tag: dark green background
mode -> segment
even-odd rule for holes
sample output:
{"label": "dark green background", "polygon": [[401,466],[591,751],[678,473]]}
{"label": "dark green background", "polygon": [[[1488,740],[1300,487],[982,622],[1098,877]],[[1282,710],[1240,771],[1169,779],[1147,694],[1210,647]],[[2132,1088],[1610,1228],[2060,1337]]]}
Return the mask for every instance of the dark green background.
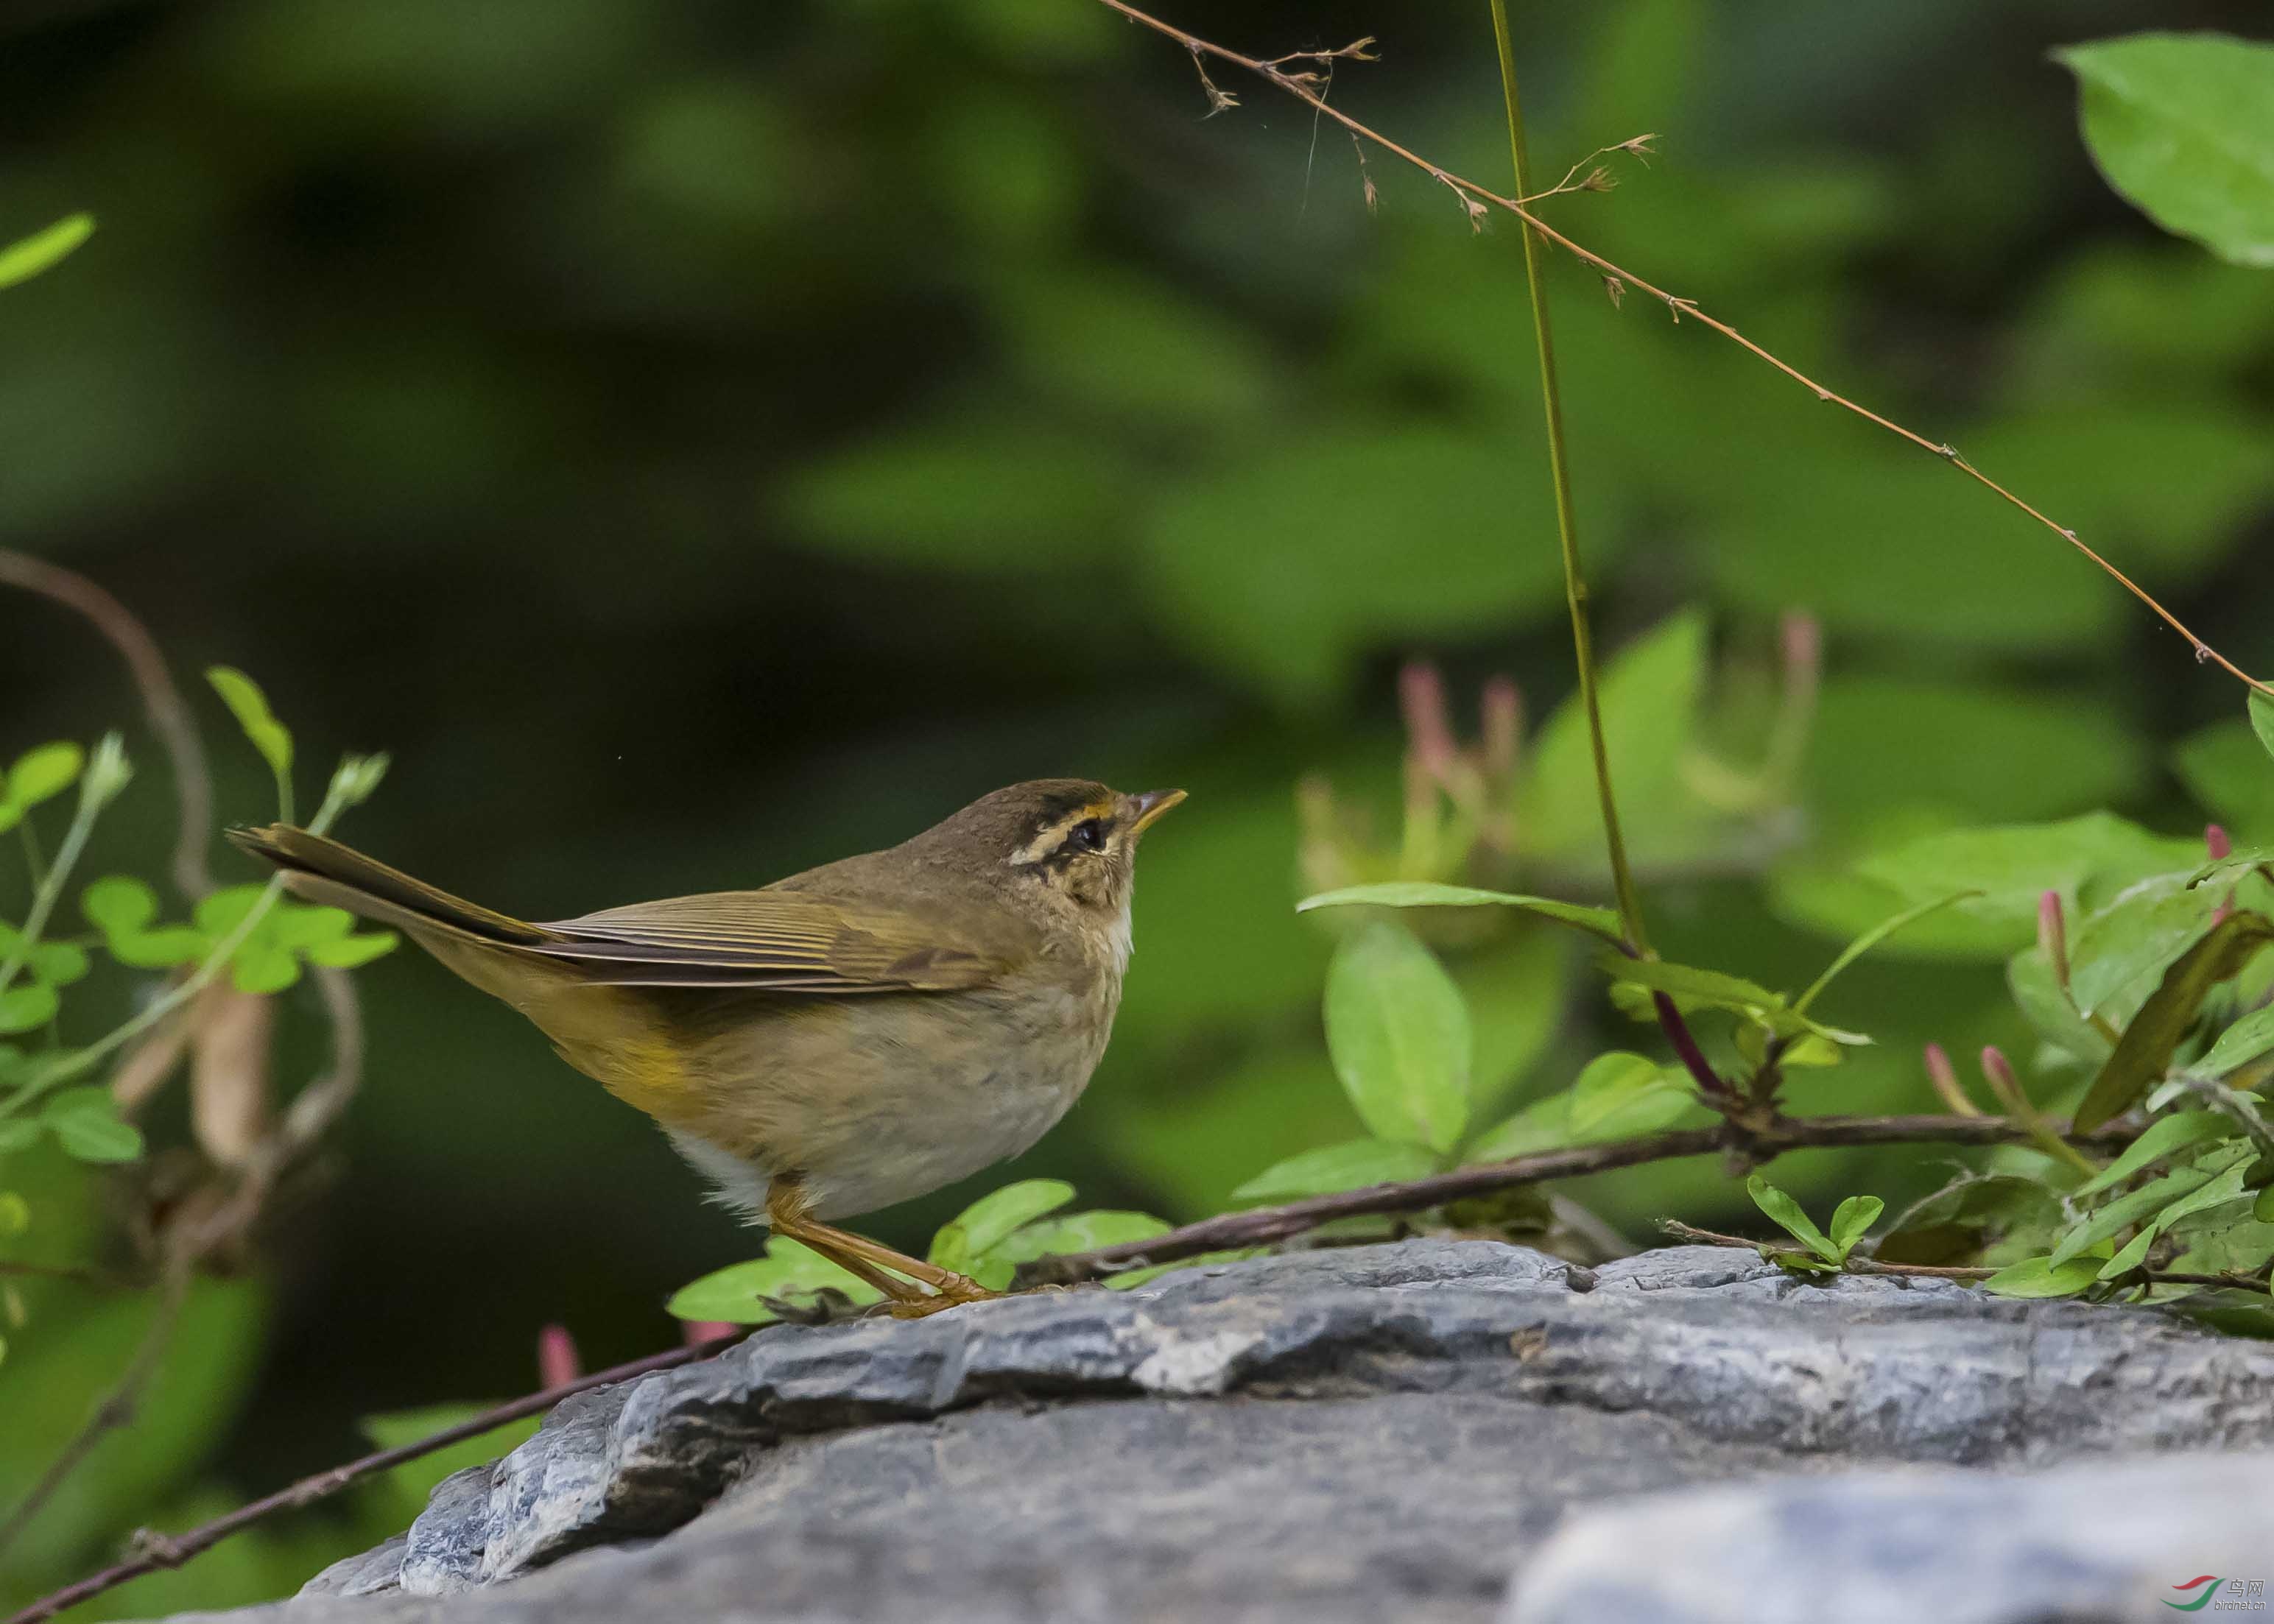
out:
{"label": "dark green background", "polygon": [[[102,229],[59,270],[0,297],[0,540],[95,575],[143,614],[184,672],[227,660],[263,680],[315,772],[340,749],[390,749],[394,775],[343,832],[389,861],[497,906],[548,917],[652,895],[752,883],[902,837],[1001,782],[1064,772],[1193,792],[1148,844],[1122,1028],[1089,1098],[1019,1169],[1073,1178],[1088,1201],[1195,1216],[1272,1159],[1356,1133],[1317,1038],[1325,936],[1298,921],[1294,782],[1314,769],[1393,816],[1398,661],[1441,659],[1465,726],[1482,675],[1513,672],[1536,722],[1570,687],[1518,239],[1501,223],[1473,238],[1449,192],[1377,154],[1370,218],[1350,141],[1264,86],[1216,75],[1244,105],[1212,120],[1185,54],[1080,0],[650,4],[638,0],[234,0],[196,5],[34,0],[0,24],[0,239],[86,207]],[[1658,131],[1663,154],[1549,210],[1574,235],[1976,461],[2103,545],[2245,665],[2274,667],[2274,283],[2157,234],[2095,175],[2051,46],[2150,26],[2266,32],[2253,6],[1922,3],[1891,8],[1636,0],[1519,19],[1537,164],[1550,177],[1593,147]],[[1695,604],[1738,677],[1759,667],[1788,607],[1823,618],[1831,674],[1781,861],[1831,861],[1878,830],[2116,807],[2176,833],[2203,821],[2171,766],[2172,741],[2237,714],[2240,695],[2042,529],[1636,294],[1615,312],[1591,273],[1551,256],[1582,521],[1611,647]],[[527,1388],[537,1327],[565,1320],[595,1365],[666,1344],[670,1289],[752,1248],[645,1123],[562,1066],[517,1019],[407,953],[364,972],[373,1059],[324,1187],[290,1213],[258,1274],[184,1328],[206,1390],[154,1401],[170,1447],[119,1444],[118,1487],[52,1515],[0,1578],[0,1601],[89,1566],[137,1521],[170,1524],[356,1452],[362,1414]],[[1454,169],[1501,185],[1508,166],[1486,8],[1348,4],[1187,6],[1175,19],[1267,54],[1379,34],[1384,60],[1337,71],[1333,101]],[[2022,1042],[1993,967],[1894,962],[1860,972],[1827,1015],[1881,1037],[1876,1056],[1801,1087],[1807,1106],[1924,1108],[1918,1043]],[[135,718],[109,655],[46,604],[0,604],[1,753]],[[1831,944],[1777,919],[1755,882],[1675,866],[1649,895],[1666,951],[1773,981],[1804,981]],[[374,1536],[392,1508],[371,1504],[134,1591],[130,1610],[263,1594]],[[1716,1168],[1624,1175],[1598,1198],[1627,1223],[1731,1212]],[[97,865],[159,871],[168,804],[155,747],[134,730],[144,777],[102,833]],[[1502,1101],[1553,1088],[1625,1031],[1571,980],[1570,1019]],[[1520,936],[1472,974],[1481,992],[1553,1011],[1560,951]],[[73,1334],[86,1304],[49,1295],[0,1370],[0,1416],[27,1398],[27,1360]],[[264,775],[207,702],[227,818],[264,816]],[[89,1341],[40,1402],[87,1402],[119,1356]],[[994,1177],[876,1222],[907,1244]],[[1745,683],[1730,679],[1703,726],[1743,756]],[[318,1024],[297,996],[283,1075],[314,1064]],[[1892,1197],[1936,1174],[1914,1161],[1857,1177]],[[1541,872],[1597,887],[1592,857],[1540,853]],[[1820,1157],[1785,1182],[1822,1191],[1839,1170]]]}

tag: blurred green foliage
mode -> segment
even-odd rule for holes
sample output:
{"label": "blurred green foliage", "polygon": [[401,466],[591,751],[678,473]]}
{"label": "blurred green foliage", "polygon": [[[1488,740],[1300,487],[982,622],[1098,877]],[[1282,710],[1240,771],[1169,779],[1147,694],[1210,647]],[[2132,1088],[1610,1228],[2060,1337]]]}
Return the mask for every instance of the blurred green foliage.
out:
{"label": "blurred green foliage", "polygon": [[[1400,805],[1394,669],[1428,655],[1460,696],[1505,670],[1543,718],[1570,687],[1535,377],[1513,236],[1472,233],[1444,189],[1375,158],[1372,214],[1348,142],[1258,91],[1213,120],[1183,54],[1065,0],[650,8],[629,0],[79,3],[0,22],[0,240],[88,208],[104,230],[0,304],[0,540],[88,570],[134,606],[184,666],[222,658],[263,673],[326,748],[384,742],[405,763],[358,843],[480,900],[540,914],[762,879],[904,836],[989,787],[1053,771],[1189,787],[1194,805],[1147,847],[1128,996],[1105,1067],[1067,1124],[1013,1170],[1067,1177],[1105,1205],[1192,1217],[1286,1159],[1359,1141],[1317,1012],[1334,940],[1288,905],[1311,885],[1297,780],[1322,775],[1347,843]],[[1775,987],[1805,985],[1841,938],[1912,898],[1898,854],[1962,826],[2125,813],[2150,874],[2213,812],[2247,841],[2274,839],[2274,780],[2232,714],[2233,692],[2044,530],[1706,335],[1551,259],[1581,519],[1606,649],[1646,651],[1614,741],[1660,951]],[[1552,211],[1573,234],[1968,456],[2113,557],[2246,666],[2274,667],[2274,588],[2262,570],[2274,476],[2274,304],[2259,274],[2163,236],[2105,187],[2079,135],[2073,80],[2046,54],[2136,22],[2115,4],[1831,8],[1629,0],[1524,20],[1519,38],[1542,169],[1648,129],[1665,155]],[[398,958],[368,974],[373,1056],[336,1168],[256,1274],[192,1302],[166,1389],[0,1571],[0,1604],[74,1575],[139,1522],[169,1527],[358,1451],[357,1417],[524,1389],[535,1327],[565,1319],[599,1365],[668,1340],[667,1291],[750,1250],[650,1130],[429,965]],[[1583,1065],[1645,1031],[1585,1000],[1576,938],[1481,909],[1476,930],[1432,944],[1467,1003],[1469,1124],[1573,1134]],[[2027,921],[1937,916],[1843,977],[1819,1013],[1879,1041],[1790,1085],[1797,1109],[1925,1109],[1919,1045],[2034,1044],[1999,974]],[[1506,159],[1484,18],[1336,1],[1301,12],[1239,4],[1177,19],[1269,51],[1382,35],[1385,60],[1337,70],[1336,101],[1458,170],[1494,181]],[[266,1530],[117,1596],[110,1617],[275,1594],[403,1520],[378,1496]],[[76,624],[11,598],[0,655],[15,739],[93,736],[131,703]],[[1566,722],[1547,722],[1510,845],[1465,883],[1600,898],[1591,793]],[[23,1336],[0,1372],[0,1406],[69,1426],[117,1377],[135,1341],[73,1282],[21,1282],[32,1323],[70,1312],[72,1342]],[[1623,1224],[1751,1209],[1705,1162],[1606,1174],[1573,1192]],[[77,1256],[102,1226],[50,1143],[6,1163],[41,1217],[23,1255]],[[1827,651],[1805,756],[1775,781],[1785,614],[1818,616]],[[1933,1182],[1917,1164],[1827,1154],[1779,1163],[1796,1200],[1864,1180],[1900,1208]],[[127,797],[97,832],[94,872],[152,867],[168,838],[162,797]],[[1642,1055],[1594,1076],[1586,1110],[1653,1109]],[[908,1246],[969,1203],[966,1189],[878,1222]],[[266,771],[251,757],[222,763],[223,806],[259,805]],[[2261,29],[2251,9],[2206,3],[2158,22]],[[10,1426],[0,1500],[44,1457]]]}

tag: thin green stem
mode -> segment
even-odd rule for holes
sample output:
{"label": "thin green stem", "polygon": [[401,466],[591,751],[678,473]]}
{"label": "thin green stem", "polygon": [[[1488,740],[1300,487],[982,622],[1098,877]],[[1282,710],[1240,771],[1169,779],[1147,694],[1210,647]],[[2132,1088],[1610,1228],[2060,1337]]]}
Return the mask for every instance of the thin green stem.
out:
{"label": "thin green stem", "polygon": [[[1522,230],[1524,257],[1540,366],[1562,566],[1578,673],[1578,692],[1587,723],[1608,860],[1622,925],[1630,947],[1640,956],[1651,956],[1645,923],[1623,840],[1605,742],[1587,604],[1587,592],[1579,557],[1557,372],[1537,236],[1527,227]],[[1504,0],[1489,0],[1496,43],[1517,197],[1529,195],[1531,185],[1513,52]]]}
{"label": "thin green stem", "polygon": [[[214,981],[282,895],[285,877],[281,874],[271,880],[234,929],[221,939],[191,974],[123,1025],[91,1044],[60,1056],[35,1073],[16,1094],[0,1101],[0,1119],[19,1114],[40,1097],[63,1083],[81,1075],[184,1006]],[[350,767],[343,766],[335,776],[324,802],[307,827],[311,833],[323,834],[343,812],[368,792],[360,789]]]}
{"label": "thin green stem", "polygon": [[103,739],[80,782],[77,810],[53,862],[39,883],[14,947],[0,963],[0,994],[4,992],[40,944],[46,924],[89,838],[96,818],[124,783],[125,769],[117,734]]}

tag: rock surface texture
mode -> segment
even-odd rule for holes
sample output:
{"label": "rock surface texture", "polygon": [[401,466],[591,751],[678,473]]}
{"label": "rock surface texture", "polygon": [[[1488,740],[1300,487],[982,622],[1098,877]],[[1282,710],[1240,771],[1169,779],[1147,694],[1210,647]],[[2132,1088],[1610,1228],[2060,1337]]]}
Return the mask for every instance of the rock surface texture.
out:
{"label": "rock surface texture", "polygon": [[226,1616],[250,1624],[749,1620],[811,1621],[1405,1620],[2130,1620],[2180,1580],[2274,1566],[2274,1344],[2223,1339],[2155,1312],[2002,1301],[1942,1282],[1856,1276],[1800,1282],[1740,1250],[1666,1249],[1590,1272],[1500,1243],[1434,1240],[1287,1255],[1181,1273],[1131,1293],[1082,1289],[984,1304],[923,1320],[771,1328],[714,1359],[570,1400],[512,1455],[447,1481],[406,1537],[327,1571],[292,1602]]}

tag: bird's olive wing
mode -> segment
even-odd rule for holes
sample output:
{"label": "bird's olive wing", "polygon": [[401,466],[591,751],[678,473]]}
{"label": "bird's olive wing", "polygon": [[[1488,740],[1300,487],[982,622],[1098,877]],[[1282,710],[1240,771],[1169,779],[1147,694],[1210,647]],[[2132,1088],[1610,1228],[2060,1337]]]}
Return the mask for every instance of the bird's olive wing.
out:
{"label": "bird's olive wing", "polygon": [[529,951],[576,966],[584,979],[606,985],[737,987],[793,993],[833,994],[953,989],[983,984],[999,975],[1017,955],[999,944],[983,944],[936,919],[879,905],[771,890],[699,895],[620,907],[543,926],[556,937]]}

